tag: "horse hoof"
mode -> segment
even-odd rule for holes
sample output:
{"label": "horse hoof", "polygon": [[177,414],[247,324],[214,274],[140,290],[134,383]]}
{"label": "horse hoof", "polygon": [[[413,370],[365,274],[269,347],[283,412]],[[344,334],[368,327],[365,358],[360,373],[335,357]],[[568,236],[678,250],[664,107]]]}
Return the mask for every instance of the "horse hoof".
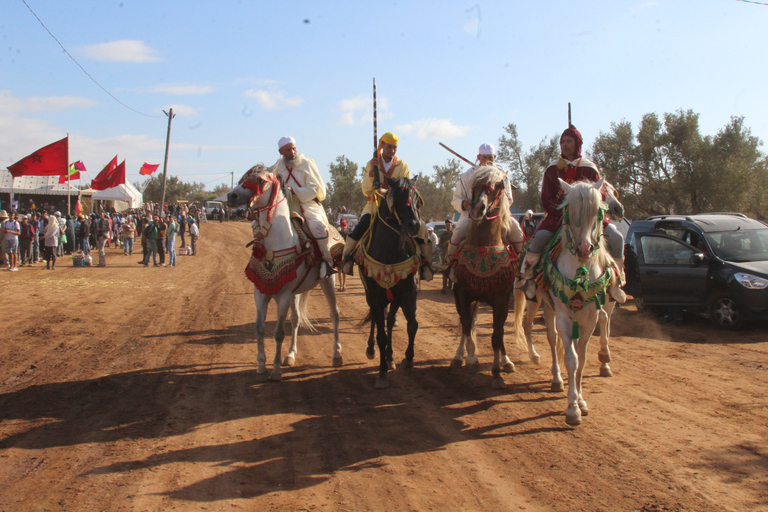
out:
{"label": "horse hoof", "polygon": [[551,392],[563,392],[564,390],[564,384],[562,383],[553,382],[551,385],[551,389],[550,387]]}
{"label": "horse hoof", "polygon": [[496,377],[492,379],[492,389],[499,390],[505,389],[506,385],[503,379],[500,377],[496,378]]}
{"label": "horse hoof", "polygon": [[286,366],[290,367],[295,365],[295,357],[291,355],[289,355],[284,358],[283,365]]}
{"label": "horse hoof", "polygon": [[531,358],[530,361],[533,364],[538,366],[539,364],[540,366],[540,356],[537,355],[537,356]]}
{"label": "horse hoof", "polygon": [[366,355],[369,360],[372,360],[375,356],[375,349],[371,347],[368,347],[366,350]]}
{"label": "horse hoof", "polygon": [[571,426],[577,426],[581,425],[582,421],[582,414],[578,407],[572,405],[567,408],[566,413],[566,423]]}
{"label": "horse hoof", "polygon": [[257,373],[256,376],[256,381],[259,382],[267,382],[269,378],[269,374],[265,372],[263,373]]}
{"label": "horse hoof", "polygon": [[480,370],[480,366],[479,362],[475,361],[476,362],[467,362],[467,371],[470,373],[478,373]]}
{"label": "horse hoof", "polygon": [[610,354],[600,353],[598,353],[598,358],[599,362],[604,363],[610,363],[611,359]]}
{"label": "horse hoof", "polygon": [[503,365],[502,370],[503,372],[508,373],[512,373],[516,372],[514,364],[510,362]]}
{"label": "horse hoof", "polygon": [[406,358],[407,359],[403,359],[402,363],[403,369],[408,370],[410,370],[414,368],[414,364],[413,360],[410,360]]}
{"label": "horse hoof", "polygon": [[389,383],[388,379],[382,377],[378,377],[375,384],[375,389],[385,389],[389,387]]}
{"label": "horse hoof", "polygon": [[389,371],[393,371],[397,368],[396,363],[392,360],[388,360],[387,363],[388,369]]}
{"label": "horse hoof", "polygon": [[600,376],[603,377],[613,377],[613,374],[609,366],[605,366],[600,368]]}
{"label": "horse hoof", "polygon": [[461,368],[463,365],[463,361],[460,359],[453,359],[450,364],[450,368]]}
{"label": "horse hoof", "polygon": [[281,382],[282,380],[282,372],[275,372],[273,371],[269,376],[269,381],[274,382]]}
{"label": "horse hoof", "polygon": [[342,367],[343,365],[343,356],[333,357],[333,367]]}

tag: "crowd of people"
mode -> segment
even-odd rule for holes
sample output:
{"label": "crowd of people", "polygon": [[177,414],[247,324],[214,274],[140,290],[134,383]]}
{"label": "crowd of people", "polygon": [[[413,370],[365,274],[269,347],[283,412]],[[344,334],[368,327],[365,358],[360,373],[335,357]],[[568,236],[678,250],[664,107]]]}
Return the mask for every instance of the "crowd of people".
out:
{"label": "crowd of people", "polygon": [[[138,263],[148,267],[151,259],[153,266],[176,267],[177,243],[194,256],[197,252],[197,244],[200,234],[199,222],[205,222],[205,212],[197,208],[185,208],[186,205],[168,209],[153,208],[149,204],[149,209],[129,210],[124,212],[104,211],[87,215],[63,215],[58,211],[49,214],[46,210],[26,214],[0,211],[2,249],[0,263],[5,270],[16,272],[21,267],[32,267],[39,263],[45,263],[44,269],[55,270],[59,258],[69,255],[86,263],[93,261],[94,266],[106,267],[106,248],[123,249],[123,256],[132,256],[140,245],[142,258]],[[91,256],[92,250],[98,254],[98,262]]]}

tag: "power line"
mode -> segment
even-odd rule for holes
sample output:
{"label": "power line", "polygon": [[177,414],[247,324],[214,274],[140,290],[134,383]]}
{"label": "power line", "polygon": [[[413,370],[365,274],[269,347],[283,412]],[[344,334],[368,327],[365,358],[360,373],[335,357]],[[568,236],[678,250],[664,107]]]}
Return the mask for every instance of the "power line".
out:
{"label": "power line", "polygon": [[737,1],[759,5],[768,6],[768,3],[753,1],[755,0],[735,0]]}
{"label": "power line", "polygon": [[126,108],[138,114],[148,117],[162,117],[158,115],[149,115],[136,110],[124,103],[116,97],[105,88],[85,70],[81,64],[73,57],[56,37],[52,33],[27,3],[26,0],[21,0],[41,25],[58,44],[71,60],[101,89],[114,100]]}

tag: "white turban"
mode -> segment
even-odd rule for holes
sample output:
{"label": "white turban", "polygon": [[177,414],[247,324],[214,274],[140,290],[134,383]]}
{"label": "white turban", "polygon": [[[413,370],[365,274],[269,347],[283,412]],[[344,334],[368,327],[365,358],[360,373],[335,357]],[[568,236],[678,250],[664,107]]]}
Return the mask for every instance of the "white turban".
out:
{"label": "white turban", "polygon": [[283,137],[279,140],[278,145],[279,149],[280,149],[285,146],[292,143],[295,144],[295,140],[293,137],[288,136],[284,137]]}
{"label": "white turban", "polygon": [[485,143],[480,145],[478,152],[479,155],[495,155],[496,153],[495,147],[491,144]]}

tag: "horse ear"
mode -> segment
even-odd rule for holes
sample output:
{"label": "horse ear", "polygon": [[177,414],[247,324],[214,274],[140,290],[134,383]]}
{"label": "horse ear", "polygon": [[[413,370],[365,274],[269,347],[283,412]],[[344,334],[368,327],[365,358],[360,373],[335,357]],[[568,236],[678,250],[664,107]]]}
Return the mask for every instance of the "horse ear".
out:
{"label": "horse ear", "polygon": [[599,181],[595,183],[594,188],[598,190],[601,190],[605,182],[605,178],[604,177],[599,180]]}
{"label": "horse ear", "polygon": [[560,183],[561,187],[566,194],[570,192],[571,191],[573,187],[566,182],[560,178],[558,178],[558,179]]}
{"label": "horse ear", "polygon": [[411,184],[415,184],[415,183],[417,180],[419,176],[420,175],[417,175],[412,178],[411,179]]}
{"label": "horse ear", "polygon": [[396,179],[394,179],[388,176],[385,176],[389,185],[390,188],[394,187],[395,183],[396,183]]}

